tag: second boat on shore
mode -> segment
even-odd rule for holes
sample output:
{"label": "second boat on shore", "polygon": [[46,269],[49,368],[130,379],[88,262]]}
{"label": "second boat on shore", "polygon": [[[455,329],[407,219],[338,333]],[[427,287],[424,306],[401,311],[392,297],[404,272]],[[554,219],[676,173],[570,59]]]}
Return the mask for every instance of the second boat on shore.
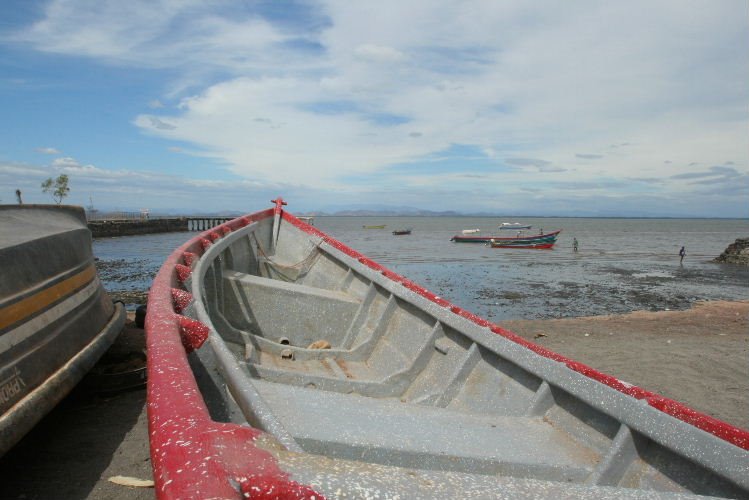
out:
{"label": "second boat on shore", "polygon": [[114,304],[103,289],[96,272],[91,246],[91,234],[82,207],[41,205],[2,205],[0,209],[0,389],[0,455],[7,451],[68,393],[109,347],[122,329],[125,318],[123,304]]}

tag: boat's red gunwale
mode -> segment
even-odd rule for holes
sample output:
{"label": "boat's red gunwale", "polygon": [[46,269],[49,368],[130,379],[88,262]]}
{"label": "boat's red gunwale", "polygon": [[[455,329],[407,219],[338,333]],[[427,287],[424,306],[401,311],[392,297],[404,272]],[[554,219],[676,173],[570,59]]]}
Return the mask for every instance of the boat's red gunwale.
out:
{"label": "boat's red gunwale", "polygon": [[198,347],[205,339],[209,327],[179,314],[193,297],[181,285],[189,277],[193,265],[214,241],[253,222],[273,216],[275,209],[269,209],[230,221],[193,237],[167,257],[150,288],[146,321],[148,357],[148,384],[147,405],[150,448],[157,497],[161,499],[194,497],[213,498],[250,497],[258,492],[272,492],[282,498],[304,499],[325,498],[310,487],[290,480],[289,475],[280,469],[271,453],[255,445],[255,439],[263,432],[244,426],[216,422],[211,419],[188,362],[187,351]]}
{"label": "boat's red gunwale", "polygon": [[749,449],[749,432],[694,410],[680,403],[622,381],[529,341],[450,302],[372,260],[281,209],[282,199],[277,199],[275,207],[232,220],[192,238],[169,255],[157,274],[149,293],[146,327],[148,352],[148,388],[147,405],[151,455],[157,496],[162,499],[189,496],[214,497],[229,497],[237,494],[236,483],[244,496],[270,490],[284,498],[325,498],[310,487],[292,481],[268,451],[255,446],[254,441],[263,432],[249,427],[215,422],[211,419],[188,362],[186,349],[199,347],[184,342],[204,332],[207,327],[180,314],[192,297],[181,285],[190,275],[193,265],[216,240],[251,223],[280,214],[284,220],[306,233],[317,236],[333,247],[402,286],[465,319],[549,359],[565,364],[568,368],[630,396],[647,402],[650,406],[744,449]]}

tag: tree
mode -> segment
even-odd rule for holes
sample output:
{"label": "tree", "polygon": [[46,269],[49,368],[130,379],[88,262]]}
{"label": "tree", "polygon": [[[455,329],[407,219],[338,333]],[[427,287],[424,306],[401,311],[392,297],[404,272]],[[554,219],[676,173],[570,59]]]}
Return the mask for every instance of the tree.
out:
{"label": "tree", "polygon": [[70,190],[68,186],[69,179],[66,174],[60,174],[53,182],[53,178],[49,178],[42,183],[41,186],[44,193],[50,193],[57,204],[61,204],[62,200],[67,196]]}

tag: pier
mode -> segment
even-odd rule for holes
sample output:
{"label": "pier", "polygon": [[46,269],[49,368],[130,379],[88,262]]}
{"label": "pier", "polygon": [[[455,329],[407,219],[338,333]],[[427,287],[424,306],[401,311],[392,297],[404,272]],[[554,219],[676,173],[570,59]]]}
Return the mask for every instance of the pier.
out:
{"label": "pier", "polygon": [[219,217],[211,216],[213,217],[199,216],[186,216],[189,231],[198,231],[210,229],[237,217],[238,216]]}
{"label": "pier", "polygon": [[232,219],[237,216],[215,216],[199,215],[152,217],[135,212],[123,212],[115,214],[108,214],[101,217],[89,218],[87,227],[91,230],[93,238],[123,236],[155,233],[172,232],[201,231],[210,229]]}

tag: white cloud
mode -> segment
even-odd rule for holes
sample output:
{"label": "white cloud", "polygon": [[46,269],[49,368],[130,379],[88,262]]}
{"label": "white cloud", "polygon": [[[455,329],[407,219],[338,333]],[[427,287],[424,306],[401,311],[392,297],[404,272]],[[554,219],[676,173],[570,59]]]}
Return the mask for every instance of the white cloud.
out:
{"label": "white cloud", "polygon": [[36,152],[43,154],[52,155],[56,155],[61,154],[60,151],[55,148],[51,147],[38,147],[40,148],[36,148]]}
{"label": "white cloud", "polygon": [[406,56],[401,52],[391,47],[372,44],[364,44],[357,47],[353,52],[360,58],[376,62],[400,62],[405,60]]}
{"label": "white cloud", "polygon": [[[135,117],[134,123],[149,134],[196,145],[193,153],[225,161],[231,171],[251,181],[303,183],[321,189],[344,188],[350,176],[373,174],[394,164],[412,163],[459,145],[471,145],[499,163],[504,159],[544,159],[520,165],[528,185],[552,182],[558,172],[582,185],[602,178],[619,179],[677,175],[731,159],[740,173],[749,169],[748,104],[749,44],[745,3],[664,1],[632,3],[482,2],[457,3],[445,0],[384,1],[373,3],[333,0],[312,4],[327,21],[311,27],[291,29],[276,20],[248,11],[234,11],[232,2],[211,4],[195,1],[76,2],[61,0],[49,3],[44,18],[16,38],[44,51],[90,57],[108,64],[174,69],[179,76],[164,86],[182,101],[176,113],[155,112]],[[688,193],[689,186],[675,181],[670,189],[677,194]]]}
{"label": "white cloud", "polygon": [[157,68],[180,68],[192,78],[218,68],[222,71],[240,72],[244,69],[260,65],[271,68],[278,53],[271,47],[284,39],[273,26],[257,16],[244,15],[240,16],[222,15],[220,10],[236,7],[232,2],[222,1],[207,4],[199,0],[131,0],[126,2],[99,0],[53,0],[44,8],[44,16],[28,29],[14,34],[10,39],[17,42],[28,43],[38,50],[50,53],[89,57],[110,64]]}
{"label": "white cloud", "polygon": [[[368,5],[346,2],[327,4],[332,24],[320,37],[327,53],[314,61],[324,74],[308,74],[291,64],[286,69],[293,77],[265,78],[247,77],[224,81],[183,102],[184,115],[168,118],[179,130],[165,136],[197,142],[232,163],[234,173],[281,178],[291,175],[312,183],[335,179],[342,173],[366,172],[393,162],[408,161],[462,142],[500,151],[506,143],[556,164],[566,164],[580,150],[602,149],[619,138],[639,141],[641,153],[598,165],[612,175],[620,175],[623,169],[634,175],[649,171],[652,163],[677,153],[709,163],[715,151],[727,151],[733,158],[747,141],[735,141],[747,122],[729,118],[747,92],[736,90],[732,82],[720,82],[713,76],[683,73],[693,64],[703,62],[723,50],[721,30],[740,32],[741,25],[711,4],[695,4],[693,12],[673,13],[673,5],[664,4],[648,9],[603,5],[593,8],[566,5],[530,11],[526,5],[480,3],[469,9],[431,2],[387,3],[376,8],[383,15],[373,16]],[[363,113],[313,114],[298,108],[304,104],[326,100],[355,102],[357,109],[402,117],[406,123],[387,127],[367,121]],[[717,108],[709,104],[717,86],[729,89],[727,102]],[[705,127],[710,127],[715,144],[708,148],[689,147],[687,155],[682,145],[705,144]],[[729,74],[741,73],[726,62],[716,69]],[[276,124],[275,128],[261,126],[260,118]],[[683,168],[684,163],[674,162],[674,168]],[[385,71],[380,63],[392,64]]]}
{"label": "white cloud", "polygon": [[[157,211],[165,209],[179,209],[197,211],[225,210],[240,207],[247,209],[249,200],[256,200],[250,204],[258,209],[268,207],[267,201],[279,193],[289,193],[295,198],[297,207],[301,207],[307,198],[303,187],[287,184],[262,183],[239,180],[225,181],[206,180],[165,174],[124,169],[117,170],[100,168],[91,164],[83,165],[73,158],[62,158],[47,166],[0,162],[0,200],[6,203],[15,199],[15,189],[21,189],[25,203],[50,203],[50,197],[43,193],[40,186],[45,179],[57,177],[61,172],[69,175],[71,189],[67,203],[88,206],[92,198],[97,208],[108,209],[120,208],[124,209],[147,206]],[[195,199],[201,199],[200,208],[195,206]]]}
{"label": "white cloud", "polygon": [[78,161],[71,157],[66,157],[54,159],[51,165],[53,168],[66,173],[74,173],[78,174],[85,173],[96,172],[107,176],[110,171],[99,169],[92,165],[81,165]]}

